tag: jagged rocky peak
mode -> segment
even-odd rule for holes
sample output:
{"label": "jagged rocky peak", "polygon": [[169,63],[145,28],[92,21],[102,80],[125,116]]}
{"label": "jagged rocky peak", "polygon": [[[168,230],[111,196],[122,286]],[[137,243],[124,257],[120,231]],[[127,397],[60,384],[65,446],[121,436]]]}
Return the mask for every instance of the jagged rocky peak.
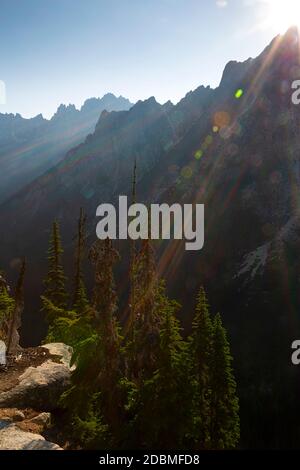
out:
{"label": "jagged rocky peak", "polygon": [[39,114],[32,118],[33,120],[38,121],[46,121],[46,120],[43,116],[41,112],[40,114]]}
{"label": "jagged rocky peak", "polygon": [[207,98],[208,98],[212,95],[213,91],[213,89],[209,86],[206,87],[202,85],[191,91],[190,91],[181,99],[177,105],[177,107],[184,107],[189,106],[193,107],[198,106],[202,104],[202,102],[206,102]]}
{"label": "jagged rocky peak", "polygon": [[156,100],[154,96],[152,96],[145,100],[140,100],[131,108],[130,112],[131,116],[142,115],[157,111],[161,109],[163,107]]}
{"label": "jagged rocky peak", "polygon": [[61,104],[58,108],[56,112],[53,116],[51,120],[52,121],[56,121],[63,118],[67,116],[77,115],[79,112],[76,108],[74,104],[64,105],[66,104]]}
{"label": "jagged rocky peak", "polygon": [[[299,68],[295,71],[295,65],[300,65],[299,43],[300,39],[298,27],[292,27],[287,30],[285,34],[276,36],[256,59],[250,58],[243,62],[231,61],[226,65],[223,74],[220,84],[220,88],[225,88],[230,89],[245,79],[251,80],[254,74],[259,71],[260,83],[269,75],[271,79],[274,74],[279,73],[281,78],[300,78],[300,73]],[[296,77],[292,76],[296,74]]]}
{"label": "jagged rocky peak", "polygon": [[278,65],[280,66],[285,63],[294,64],[298,64],[298,66],[300,62],[299,47],[300,39],[299,35],[299,31],[297,27],[293,27],[288,29],[286,33],[282,36],[277,37],[272,43],[272,46],[270,55],[273,53],[277,60]]}
{"label": "jagged rocky peak", "polygon": [[99,114],[105,109],[108,111],[116,110],[114,111],[125,110],[129,109],[134,105],[130,101],[122,96],[117,97],[111,93],[107,93],[101,98],[97,98],[95,97],[87,99],[82,106],[80,111],[87,113],[99,112]]}
{"label": "jagged rocky peak", "polygon": [[126,105],[130,107],[132,106],[132,103],[127,99],[120,95],[121,96],[117,97],[113,94],[111,93],[106,93],[102,98],[101,100],[103,105],[110,104],[108,105],[118,102],[124,106],[126,106]]}
{"label": "jagged rocky peak", "polygon": [[168,100],[167,102],[163,104],[163,107],[164,111],[168,111],[172,109],[173,107],[174,109],[174,104],[170,101],[172,100]]}
{"label": "jagged rocky peak", "polygon": [[25,118],[18,113],[15,114],[11,113],[0,113],[0,124],[3,123],[22,123],[20,122],[29,123],[40,123],[48,121],[45,119],[41,113],[31,118]]}
{"label": "jagged rocky peak", "polygon": [[221,80],[220,84],[220,88],[232,88],[245,77],[251,66],[253,62],[253,58],[249,58],[243,62],[235,61],[231,61],[226,64]]}

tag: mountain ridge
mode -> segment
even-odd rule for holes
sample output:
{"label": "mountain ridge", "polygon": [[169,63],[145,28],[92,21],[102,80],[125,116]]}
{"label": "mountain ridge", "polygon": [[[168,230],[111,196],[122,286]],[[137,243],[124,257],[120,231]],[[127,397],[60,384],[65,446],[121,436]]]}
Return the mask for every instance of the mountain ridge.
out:
{"label": "mountain ridge", "polygon": [[40,114],[32,118],[26,119],[19,114],[0,114],[0,159],[2,170],[0,177],[0,202],[4,201],[30,182],[53,166],[62,159],[67,150],[80,143],[93,130],[102,111],[107,108],[108,111],[114,110],[129,109],[133,104],[123,97],[116,98],[113,94],[107,94],[102,98],[92,98],[85,101],[79,111],[72,105],[60,105],[51,119],[47,120]]}

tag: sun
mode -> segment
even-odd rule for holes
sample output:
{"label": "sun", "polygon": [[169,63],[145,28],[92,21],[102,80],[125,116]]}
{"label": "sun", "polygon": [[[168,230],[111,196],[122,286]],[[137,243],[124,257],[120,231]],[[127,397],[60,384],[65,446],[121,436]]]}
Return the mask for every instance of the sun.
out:
{"label": "sun", "polygon": [[284,33],[290,26],[298,26],[300,29],[300,0],[265,0],[266,6],[265,14],[266,26],[275,30],[280,33]]}

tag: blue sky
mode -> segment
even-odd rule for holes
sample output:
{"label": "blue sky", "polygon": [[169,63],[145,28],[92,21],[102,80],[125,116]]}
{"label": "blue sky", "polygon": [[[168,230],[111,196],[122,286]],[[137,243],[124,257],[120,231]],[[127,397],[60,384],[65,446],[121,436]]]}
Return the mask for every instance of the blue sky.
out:
{"label": "blue sky", "polygon": [[244,60],[257,55],[267,45],[277,32],[275,25],[265,28],[258,27],[264,14],[263,5],[266,0],[0,0],[0,78],[6,85],[6,105],[0,104],[0,112],[18,112],[27,117],[42,113],[47,117],[51,116],[60,103],[74,103],[78,108],[87,97],[101,96],[107,92],[125,96],[134,101],[154,95],[160,103],[170,99],[175,103],[188,92],[201,84],[217,86],[226,63],[230,60]]}

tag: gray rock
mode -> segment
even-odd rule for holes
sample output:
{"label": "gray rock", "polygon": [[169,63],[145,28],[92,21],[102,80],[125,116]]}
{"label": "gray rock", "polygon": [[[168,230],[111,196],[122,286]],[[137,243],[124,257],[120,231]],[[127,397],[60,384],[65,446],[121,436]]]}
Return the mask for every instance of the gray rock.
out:
{"label": "gray rock", "polygon": [[51,355],[58,356],[60,357],[60,362],[66,366],[66,367],[70,368],[70,364],[73,352],[73,348],[63,343],[50,343],[42,346],[44,347],[42,348],[48,349]]}
{"label": "gray rock", "polygon": [[64,450],[59,446],[51,442],[47,441],[40,435],[27,432],[23,431],[16,426],[11,424],[4,423],[4,425],[2,420],[0,423],[0,450]]}
{"label": "gray rock", "polygon": [[7,391],[0,393],[0,408],[8,408],[10,407],[25,408],[29,407],[43,411],[50,411],[57,408],[59,399],[62,393],[69,387],[71,372],[69,365],[72,352],[71,348],[62,344],[57,343],[46,345],[46,348],[52,353],[61,357],[61,361],[55,362],[49,359],[38,367],[28,367],[19,378],[18,384],[11,389]]}
{"label": "gray rock", "polygon": [[6,349],[7,351],[6,344],[3,342],[5,341],[0,340],[0,366],[5,366],[6,364]]}

